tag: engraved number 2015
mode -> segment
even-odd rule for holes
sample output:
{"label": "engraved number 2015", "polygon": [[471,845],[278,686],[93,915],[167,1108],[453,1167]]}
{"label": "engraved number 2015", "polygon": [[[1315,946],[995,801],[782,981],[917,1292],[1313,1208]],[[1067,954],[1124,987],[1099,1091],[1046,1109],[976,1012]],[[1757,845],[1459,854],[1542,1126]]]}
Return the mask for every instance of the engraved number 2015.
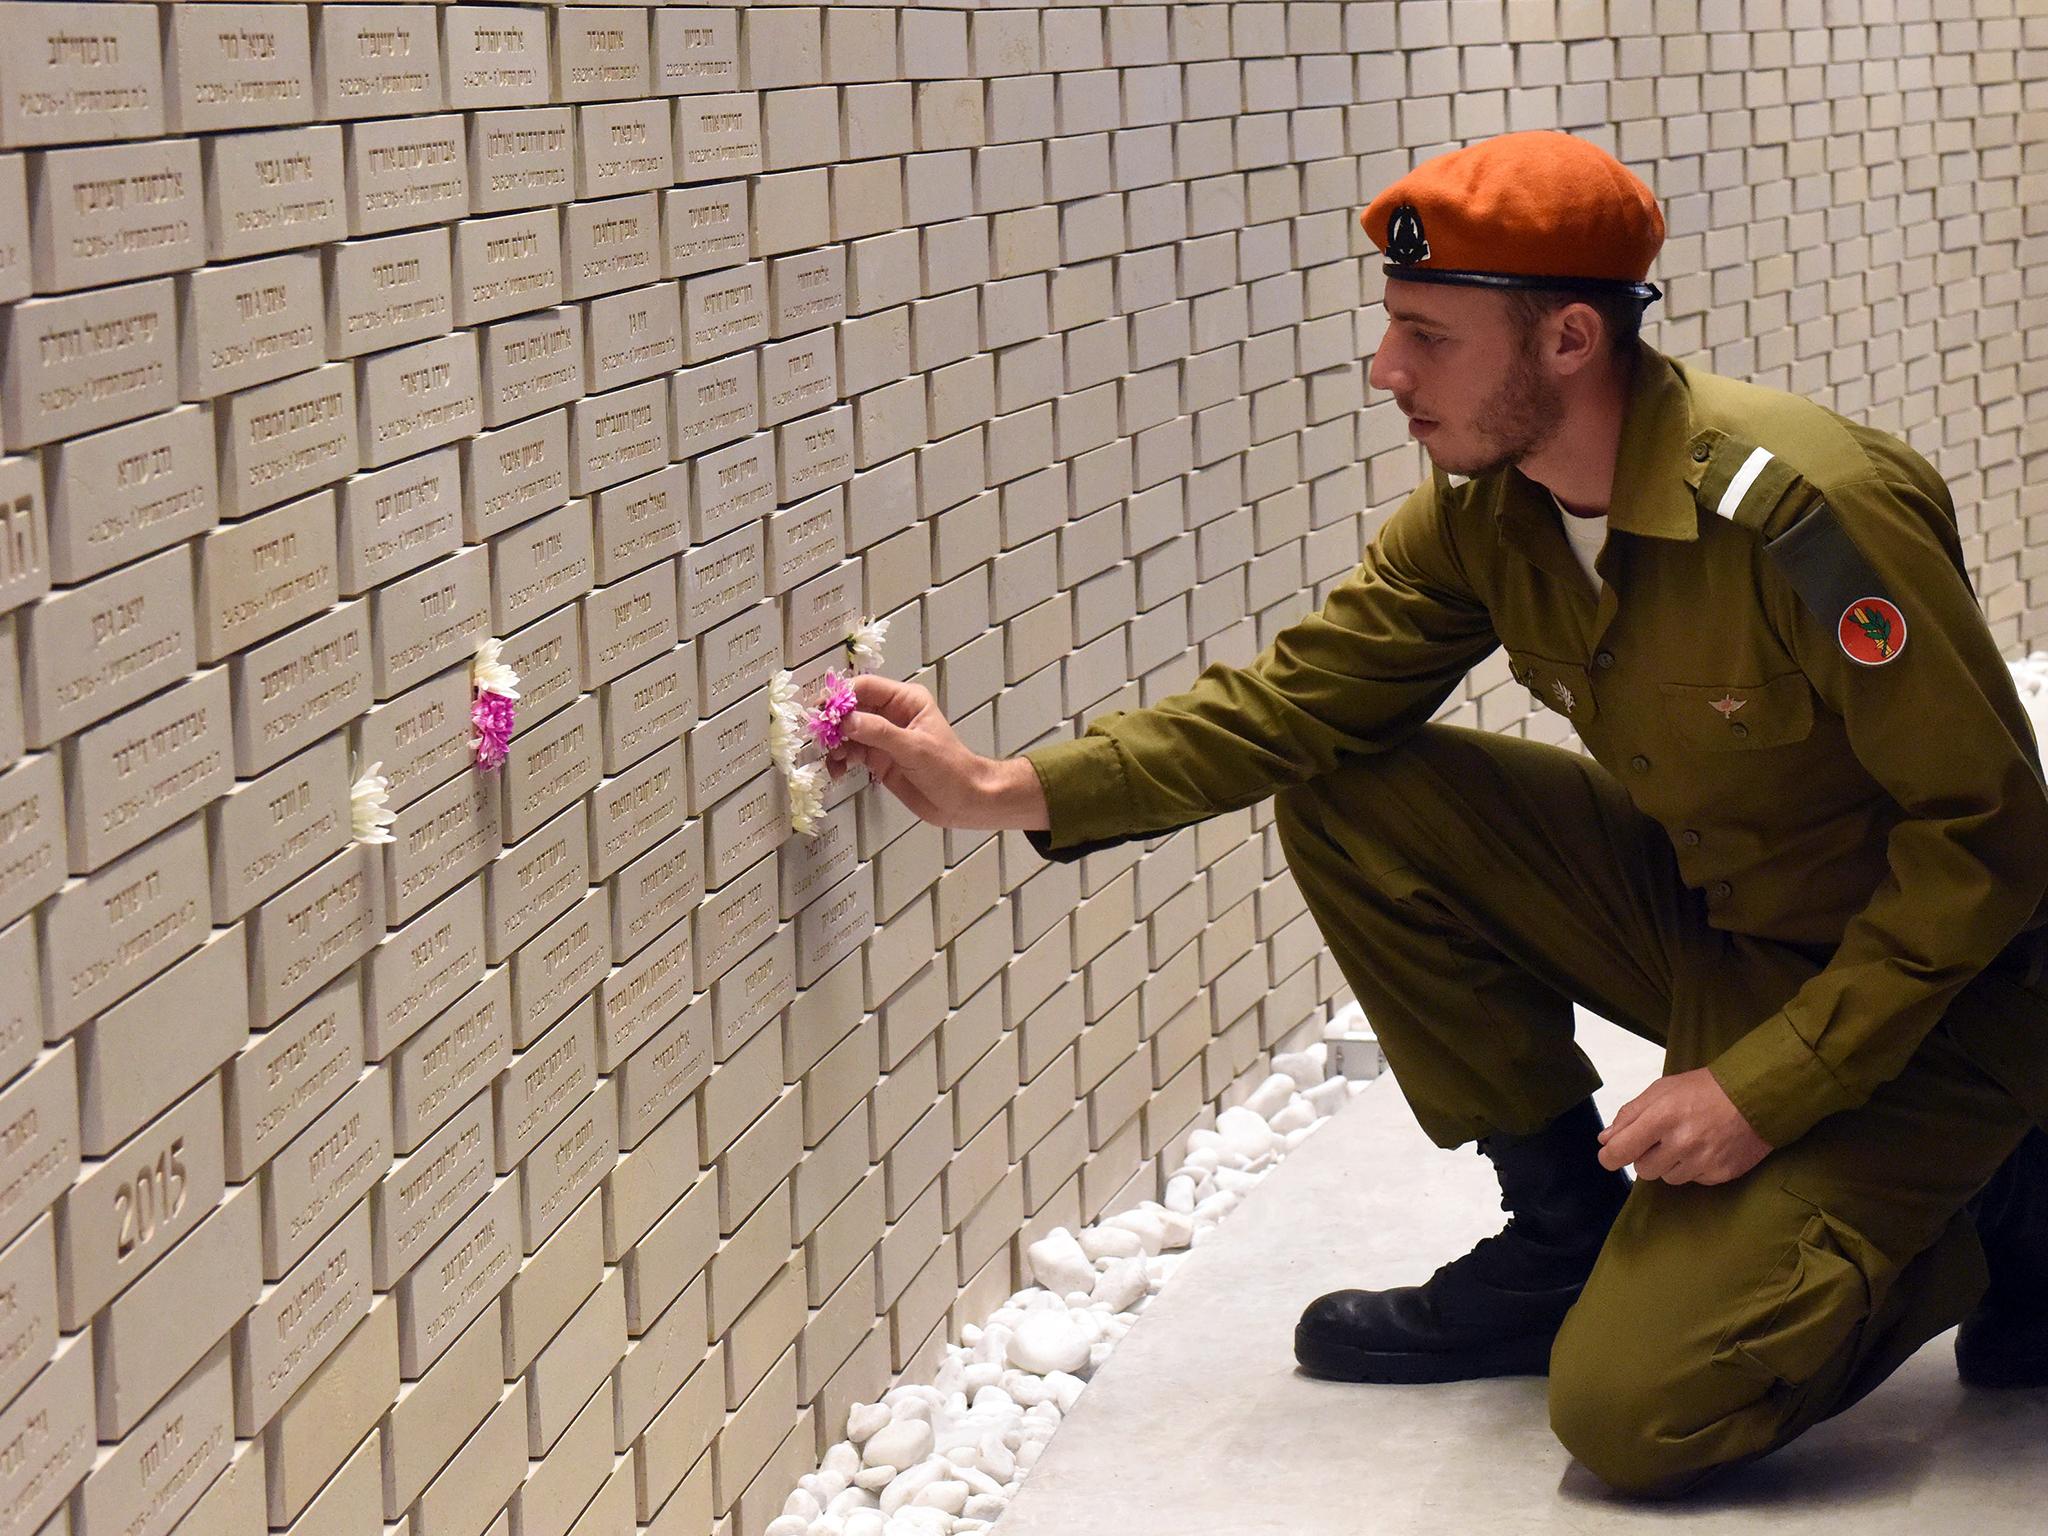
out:
{"label": "engraved number 2015", "polygon": [[122,1183],[116,1191],[116,1208],[120,1224],[117,1242],[117,1257],[124,1260],[139,1247],[150,1242],[159,1226],[178,1217],[187,1193],[187,1171],[182,1157],[185,1141],[180,1136],[151,1164],[144,1165],[135,1181]]}

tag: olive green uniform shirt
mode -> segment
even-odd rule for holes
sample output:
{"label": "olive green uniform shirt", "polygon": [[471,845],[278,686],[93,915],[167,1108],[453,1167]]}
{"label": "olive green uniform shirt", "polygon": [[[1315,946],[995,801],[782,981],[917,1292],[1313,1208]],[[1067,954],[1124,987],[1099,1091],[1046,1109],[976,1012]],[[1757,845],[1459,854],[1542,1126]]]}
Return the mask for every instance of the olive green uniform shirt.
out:
{"label": "olive green uniform shirt", "polygon": [[[1359,566],[1247,666],[1213,664],[1179,695],[1094,719],[1080,738],[1028,750],[1050,806],[1050,830],[1026,834],[1042,856],[1062,860],[1241,807],[1329,770],[1346,754],[1386,751],[1433,716],[1469,671],[1499,645],[1536,699],[1567,717],[1590,753],[1670,835],[1680,870],[1717,928],[1834,949],[1830,962],[1787,1003],[1709,1064],[1731,1099],[1765,1141],[1781,1147],[1899,1073],[1955,994],[2021,932],[2041,925],[2048,880],[2048,804],[2030,721],[1976,602],[1962,559],[1952,498],[1934,467],[1899,439],[1795,396],[1692,369],[1642,343],[1622,432],[1596,596],[1572,556],[1548,493],[1513,469],[1455,484],[1438,469],[1380,527]],[[1875,665],[1853,659],[1839,633],[1853,608],[1865,651],[1891,656]],[[1872,617],[1872,595],[1895,604],[1905,632]]]}

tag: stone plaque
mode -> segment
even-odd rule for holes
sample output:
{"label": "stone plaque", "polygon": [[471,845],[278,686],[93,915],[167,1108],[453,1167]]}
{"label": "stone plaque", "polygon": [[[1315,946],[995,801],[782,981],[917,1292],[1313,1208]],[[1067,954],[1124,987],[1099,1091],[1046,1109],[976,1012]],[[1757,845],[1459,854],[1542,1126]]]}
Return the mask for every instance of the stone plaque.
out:
{"label": "stone plaque", "polygon": [[649,95],[651,90],[650,37],[645,7],[580,7],[556,12],[556,99],[573,102],[612,100]]}
{"label": "stone plaque", "polygon": [[663,932],[623,964],[614,967],[599,989],[597,1061],[600,1072],[611,1072],[682,1010],[692,997],[692,957],[690,924],[680,923]]}
{"label": "stone plaque", "polygon": [[378,588],[371,595],[375,696],[385,700],[474,652],[477,643],[490,633],[488,551],[478,547],[467,548],[408,576]]}
{"label": "stone plaque", "polygon": [[85,1168],[57,1205],[59,1324],[68,1332],[84,1327],[105,1304],[157,1261],[219,1203],[224,1191],[220,1086],[210,1078],[107,1158]]}
{"label": "stone plaque", "polygon": [[226,1096],[225,1164],[229,1180],[240,1183],[256,1175],[257,1170],[355,1084],[365,1063],[360,989],[354,971],[347,971],[271,1028],[248,1039],[228,1065],[224,1077]]}
{"label": "stone plaque", "polygon": [[412,118],[392,118],[349,124],[346,137],[346,185],[349,232],[359,236],[464,218],[469,212],[468,161],[464,121],[459,113]]}
{"label": "stone plaque", "polygon": [[601,776],[601,757],[596,700],[586,695],[536,726],[524,726],[514,735],[503,771],[503,843],[514,843],[555,813],[595,788]]}
{"label": "stone plaque", "polygon": [[208,807],[207,820],[213,859],[212,892],[215,919],[222,922],[233,920],[337,852],[350,837],[348,755],[343,737],[334,734],[258,777],[239,782]]}
{"label": "stone plaque", "polygon": [[443,12],[443,50],[447,103],[454,108],[495,108],[545,103],[549,98],[550,82],[547,12],[537,7],[514,8],[495,5],[453,5]]}
{"label": "stone plaque", "polygon": [[496,855],[484,882],[485,911],[484,940],[486,957],[494,964],[509,958],[530,936],[566,912],[582,898],[589,884],[588,845],[585,815],[580,806],[560,813],[543,827]]}
{"label": "stone plaque", "polygon": [[[841,247],[777,257],[769,262],[771,302],[770,318],[772,334],[779,338],[795,337],[844,320],[847,312],[845,254]],[[773,408],[778,396],[771,387],[768,404]],[[833,341],[828,335],[821,343],[829,351]]]}
{"label": "stone plaque", "polygon": [[371,846],[356,843],[254,910],[248,919],[251,956],[250,974],[252,1015],[258,1028],[265,1028],[371,950],[383,928]]}
{"label": "stone plaque", "polygon": [[11,1081],[34,1061],[42,1041],[41,991],[34,925],[29,921],[19,921],[0,930],[0,973],[13,977],[15,984],[0,992],[0,1072],[5,1074],[1,1081]]}
{"label": "stone plaque", "polygon": [[234,784],[227,672],[217,666],[61,743],[71,872],[84,875],[208,804]]}
{"label": "stone plaque", "polygon": [[537,1144],[520,1169],[521,1210],[524,1228],[524,1251],[530,1255],[600,1184],[617,1160],[619,1127],[614,1082],[605,1078],[563,1123]]}
{"label": "stone plaque", "polygon": [[586,1096],[596,1080],[596,1017],[594,1009],[578,1009],[534,1040],[515,1057],[493,1084],[496,1134],[494,1151],[495,1165],[500,1174],[511,1172],[543,1135],[556,1126]]}
{"label": "stone plaque", "polygon": [[347,234],[341,129],[332,123],[273,131],[210,136],[202,140],[209,254],[213,260],[229,260],[337,240]]}
{"label": "stone plaque", "polygon": [[580,400],[570,408],[571,490],[580,495],[648,473],[669,462],[667,380],[653,379],[613,392]]}
{"label": "stone plaque", "polygon": [[648,283],[660,277],[662,265],[657,194],[647,192],[587,202],[573,203],[564,210],[564,239],[568,297],[580,299]]}
{"label": "stone plaque", "polygon": [[722,796],[731,792],[771,763],[766,712],[758,696],[744,698],[718,715],[707,718],[690,730],[685,742],[691,770],[691,814],[700,814]]}
{"label": "stone plaque", "polygon": [[766,682],[769,676],[783,664],[779,604],[761,603],[704,633],[698,645],[702,712],[710,719]]}
{"label": "stone plaque", "polygon": [[670,650],[677,642],[676,580],[672,568],[661,564],[591,593],[581,604],[585,674],[584,686],[592,689]]}
{"label": "stone plaque", "polygon": [[211,530],[198,541],[198,618],[200,659],[211,662],[250,646],[290,626],[328,610],[337,600],[337,554],[333,491],[327,490],[242,521]]}
{"label": "stone plaque", "polygon": [[177,403],[175,288],[168,277],[58,297],[19,300],[0,317],[0,417],[7,442],[14,447],[29,447],[168,409]]}
{"label": "stone plaque", "polygon": [[452,272],[447,231],[436,228],[333,245],[324,251],[328,342],[332,356],[344,358],[447,335],[453,323]]}
{"label": "stone plaque", "polygon": [[592,875],[601,880],[679,828],[683,822],[686,778],[681,740],[671,740],[658,751],[615,777],[603,781],[589,802]]}
{"label": "stone plaque", "polygon": [[165,12],[164,62],[167,123],[172,131],[186,133],[279,126],[308,121],[313,115],[311,44],[306,11],[303,7],[253,3],[227,4],[184,3]]}
{"label": "stone plaque", "polygon": [[390,785],[386,807],[397,812],[468,765],[472,691],[466,662],[435,676],[387,702],[371,706],[353,725],[354,759],[366,773],[377,762]]}
{"label": "stone plaque", "polygon": [[[242,1047],[248,1037],[245,933],[238,925],[216,929],[200,948],[118,1004],[82,1025],[76,1037],[80,1073],[79,1108],[81,1146],[89,1157],[103,1157],[184,1094],[207,1079]],[[176,1029],[166,1028],[166,1020],[177,1020]]]}
{"label": "stone plaque", "polygon": [[748,190],[745,182],[717,182],[700,186],[665,189],[662,196],[664,276],[680,278],[716,269],[741,266],[752,256]]}
{"label": "stone plaque", "polygon": [[701,182],[761,173],[765,168],[757,94],[751,92],[688,96],[675,101],[676,174],[681,182]]}
{"label": "stone plaque", "polygon": [[365,965],[365,1049],[372,1060],[385,1058],[484,977],[483,902],[479,884],[473,881],[382,937]]}
{"label": "stone plaque", "polygon": [[771,513],[767,526],[767,592],[776,596],[832,568],[845,558],[843,534],[844,488],[837,487],[798,505]]}
{"label": "stone plaque", "polygon": [[485,866],[498,849],[498,774],[470,773],[460,774],[400,812],[390,829],[396,841],[383,847],[384,894],[388,922],[402,922]]}
{"label": "stone plaque", "polygon": [[433,7],[414,4],[382,5],[345,4],[321,7],[315,31],[314,70],[318,116],[325,121],[439,111],[444,105],[438,29]]}
{"label": "stone plaque", "polygon": [[503,658],[520,676],[518,711],[519,728],[526,729],[574,701],[579,696],[582,660],[577,608],[569,605],[506,637]]}
{"label": "stone plaque", "polygon": [[[10,1513],[9,1536],[69,1536],[73,1529],[66,1501],[96,1462],[95,1396],[90,1335],[60,1338],[39,1373],[0,1414],[0,1443],[19,1448],[17,1457],[0,1472],[0,1506]],[[211,1407],[217,1408],[219,1422],[226,1425],[228,1381],[223,1371]],[[202,1442],[200,1467],[211,1477],[221,1446]],[[176,1394],[161,1411],[183,1413],[192,1405]],[[115,1453],[125,1463],[135,1455],[125,1445]],[[56,1511],[47,1525],[37,1524]]]}
{"label": "stone plaque", "polygon": [[363,663],[370,652],[367,604],[360,600],[345,603],[253,649],[228,658],[235,717],[236,772],[243,777],[254,776],[315,741],[340,729],[370,702],[370,687]]}
{"label": "stone plaque", "polygon": [[355,471],[359,467],[354,372],[348,363],[333,363],[228,396],[214,406],[219,467],[220,505],[224,514],[236,518],[316,489]]}
{"label": "stone plaque", "polygon": [[616,773],[665,742],[678,742],[697,719],[697,679],[693,644],[685,644],[605,684],[600,692],[606,771]]}
{"label": "stone plaque", "polygon": [[454,263],[457,324],[469,326],[558,304],[564,292],[559,213],[546,207],[487,218],[463,219],[454,225]]}
{"label": "stone plaque", "polygon": [[21,679],[15,635],[17,624],[11,616],[0,616],[0,761],[15,761],[26,751],[21,699]]}
{"label": "stone plaque", "polygon": [[790,838],[785,786],[779,774],[763,772],[709,808],[704,817],[704,858],[707,884],[717,887]]}
{"label": "stone plaque", "polygon": [[58,1342],[54,1231],[54,1220],[44,1216],[0,1255],[0,1362],[0,1402],[11,1398],[47,1364]]}
{"label": "stone plaque", "polygon": [[478,544],[500,531],[561,505],[569,499],[568,417],[565,410],[551,410],[540,416],[476,435],[461,445],[465,474],[465,539]]}
{"label": "stone plaque", "polygon": [[31,249],[37,291],[49,293],[151,277],[201,265],[206,255],[204,206],[198,142],[193,140],[160,141],[41,152],[29,158]]}
{"label": "stone plaque", "polygon": [[759,377],[755,354],[737,354],[678,371],[674,378],[674,440],[680,457],[690,458],[743,440],[758,432],[761,427]]}
{"label": "stone plaque", "polygon": [[480,1091],[409,1155],[400,1158],[381,1179],[372,1198],[373,1276],[378,1289],[388,1289],[490,1189],[492,1181],[492,1121],[490,1093]]}
{"label": "stone plaque", "polygon": [[566,306],[490,325],[482,331],[482,367],[485,421],[495,425],[578,400],[585,389],[582,361],[583,313],[577,306]]}
{"label": "stone plaque", "polygon": [[766,261],[754,261],[735,268],[682,279],[685,362],[694,364],[762,343],[770,336]]}
{"label": "stone plaque", "polygon": [[766,345],[761,352],[763,425],[774,425],[837,402],[840,396],[834,331],[823,328],[789,340]]}
{"label": "stone plaque", "polygon": [[797,924],[784,924],[751,954],[721,975],[713,987],[714,1055],[721,1061],[727,1060],[795,998],[801,966],[798,956]]}
{"label": "stone plaque", "polygon": [[29,295],[33,284],[29,236],[28,207],[24,156],[18,154],[0,155],[0,302],[9,302]]}
{"label": "stone plaque", "polygon": [[509,1181],[497,1187],[398,1283],[400,1375],[408,1381],[417,1378],[495,1299],[519,1268],[521,1249],[519,1212],[513,1185]]}
{"label": "stone plaque", "polygon": [[680,298],[676,283],[666,282],[594,299],[588,304],[588,375],[592,391],[613,389],[677,368],[681,362]]}
{"label": "stone plaque", "polygon": [[157,8],[151,5],[83,3],[71,0],[30,3],[19,0],[0,7],[0,148],[162,135],[166,121]]}
{"label": "stone plaque", "polygon": [[180,394],[188,400],[206,400],[318,366],[328,360],[325,333],[319,318],[322,291],[319,258],[310,252],[297,252],[201,270],[178,278]]}
{"label": "stone plaque", "polygon": [[614,924],[614,954],[622,959],[638,953],[649,941],[685,920],[704,895],[700,823],[690,822],[624,868],[612,880]]}
{"label": "stone plaque", "polygon": [[654,11],[652,50],[654,90],[667,95],[688,95],[733,92],[740,86],[736,14],[733,10],[690,7]]}
{"label": "stone plaque", "polygon": [[571,108],[553,106],[528,109],[478,112],[472,119],[469,138],[471,211],[481,214],[539,207],[567,202],[573,196],[573,125]]}
{"label": "stone plaque", "polygon": [[27,913],[62,886],[67,865],[60,764],[56,753],[33,754],[0,772],[0,921],[8,922]]}
{"label": "stone plaque", "polygon": [[400,1153],[409,1152],[484,1089],[512,1059],[510,974],[500,966],[399,1049],[393,1056],[394,1144]]}
{"label": "stone plaque", "polygon": [[674,182],[669,104],[656,98],[588,105],[577,108],[577,198],[588,199],[663,188]]}
{"label": "stone plaque", "polygon": [[461,548],[462,489],[459,451],[451,444],[414,458],[352,477],[341,489],[340,558],[340,591],[352,597]]}
{"label": "stone plaque", "polygon": [[490,544],[493,631],[502,635],[590,591],[593,575],[592,525],[589,504],[578,501],[497,536]]}
{"label": "stone plaque", "polygon": [[44,598],[24,613],[21,630],[26,683],[23,703],[29,746],[45,746],[190,673],[196,658],[190,553],[181,546]]}
{"label": "stone plaque", "polygon": [[251,1311],[232,1331],[238,1435],[257,1436],[276,1411],[370,1311],[370,1213],[357,1206],[280,1281],[266,1288]]}
{"label": "stone plaque", "polygon": [[763,433],[696,456],[690,465],[693,479],[691,539],[696,544],[708,544],[730,532],[765,519],[778,503],[774,435]]}
{"label": "stone plaque", "polygon": [[[576,906],[525,944],[513,956],[515,1045],[523,1047],[588,994],[605,973],[609,963],[609,919],[606,888],[590,888]],[[591,1026],[594,1030],[594,998]]]}
{"label": "stone plaque", "polygon": [[0,1235],[0,1241],[11,1241],[62,1197],[68,1199],[80,1170],[75,1051],[69,1040],[42,1054],[32,1067],[0,1093]]}
{"label": "stone plaque", "polygon": [[687,481],[684,465],[676,464],[629,482],[602,489],[595,498],[595,532],[598,580],[607,584],[681,552],[685,541],[685,504]]}
{"label": "stone plaque", "polygon": [[771,854],[720,890],[713,893],[693,913],[696,944],[696,989],[705,990],[774,932],[777,922],[777,881],[775,857]]}
{"label": "stone plaque", "polygon": [[783,600],[783,655],[793,661],[809,661],[826,655],[841,666],[846,662],[845,641],[860,624],[862,610],[861,567],[858,561],[849,561],[791,590]]}
{"label": "stone plaque", "polygon": [[390,1095],[387,1068],[373,1064],[331,1108],[263,1166],[260,1178],[263,1212],[264,1280],[275,1284],[374,1186],[391,1164]]}
{"label": "stone plaque", "polygon": [[474,334],[462,332],[360,359],[358,399],[364,464],[372,468],[473,434],[482,427],[479,364]]}
{"label": "stone plaque", "polygon": [[853,407],[847,403],[776,427],[779,499],[785,502],[796,501],[852,479],[854,469],[854,434]]}
{"label": "stone plaque", "polygon": [[711,1069],[711,998],[707,994],[695,1000],[620,1066],[616,1075],[619,1099],[621,1148],[630,1149],[646,1138],[708,1077]]}

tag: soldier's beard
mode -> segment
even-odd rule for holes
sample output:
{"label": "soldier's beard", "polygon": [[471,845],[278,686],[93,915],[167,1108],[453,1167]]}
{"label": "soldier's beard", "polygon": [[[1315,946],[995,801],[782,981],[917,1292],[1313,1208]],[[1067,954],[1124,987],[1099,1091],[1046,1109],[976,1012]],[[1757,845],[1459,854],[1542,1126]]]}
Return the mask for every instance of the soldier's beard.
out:
{"label": "soldier's beard", "polygon": [[1566,413],[1562,391],[1546,377],[1537,360],[1534,334],[1522,337],[1504,380],[1473,414],[1473,430],[1483,439],[1484,451],[1459,456],[1455,452],[1447,454],[1434,443],[1425,444],[1439,469],[1476,479],[1516,465],[1546,446],[1555,435]]}

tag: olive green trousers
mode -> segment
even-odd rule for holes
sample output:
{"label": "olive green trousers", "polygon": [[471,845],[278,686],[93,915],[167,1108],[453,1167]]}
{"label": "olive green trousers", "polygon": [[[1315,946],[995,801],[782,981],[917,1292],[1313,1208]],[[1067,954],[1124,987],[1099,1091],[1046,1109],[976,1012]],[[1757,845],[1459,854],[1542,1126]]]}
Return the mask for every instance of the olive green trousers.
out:
{"label": "olive green trousers", "polygon": [[[1573,1002],[1665,1046],[1667,1073],[1695,1069],[1785,1003],[1827,952],[1710,928],[1701,896],[1683,884],[1667,835],[1596,762],[1545,743],[1432,724],[1385,753],[1357,759],[1276,797],[1277,827],[1291,870],[1425,1132],[1446,1148],[1496,1130],[1531,1132],[1586,1096],[1600,1079],[1573,1039]],[[1861,1107],[1830,1116],[1739,1179],[1715,1186],[1638,1180],[1552,1350],[1549,1383],[1550,1423],[1565,1446],[1604,1482],[1628,1492],[1675,1493],[1715,1469],[1759,1457],[1854,1402],[1976,1304],[1986,1283],[1983,1253],[1964,1205],[2022,1140],[2031,1116],[1956,1040],[2018,1015],[2048,1023],[2048,998],[1995,969],[1970,983],[1904,1070]]]}

